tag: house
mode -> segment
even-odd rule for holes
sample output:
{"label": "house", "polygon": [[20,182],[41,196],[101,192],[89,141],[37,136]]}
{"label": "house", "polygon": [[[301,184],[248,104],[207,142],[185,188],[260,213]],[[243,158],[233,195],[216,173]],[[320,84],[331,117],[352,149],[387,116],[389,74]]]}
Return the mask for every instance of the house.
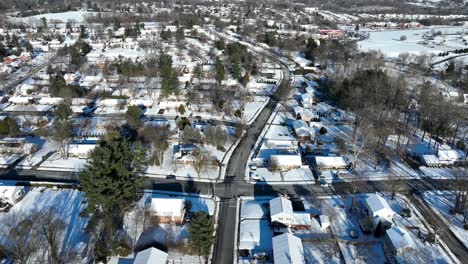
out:
{"label": "house", "polygon": [[269,201],[271,222],[283,225],[287,227],[291,226],[294,220],[294,215],[291,201],[288,199],[284,197],[277,197]]}
{"label": "house", "polygon": [[297,120],[293,121],[293,128],[296,135],[299,139],[299,140],[303,141],[310,140],[311,136],[309,125],[304,121],[302,120]]}
{"label": "house", "polygon": [[369,196],[365,198],[365,210],[368,217],[372,218],[373,229],[376,229],[380,222],[384,229],[387,229],[393,226],[393,217],[395,213],[390,207],[383,197],[377,194],[369,194]]}
{"label": "house", "polygon": [[301,101],[304,108],[308,109],[312,108],[313,104],[313,95],[306,93],[301,95]]}
{"label": "house", "polygon": [[289,264],[305,264],[304,253],[303,247],[301,239],[289,233],[286,233],[281,235],[273,237],[273,253],[274,263]]}
{"label": "house", "polygon": [[11,205],[15,205],[16,204],[23,198],[26,193],[25,187],[23,186],[7,186],[1,185],[0,188],[0,201],[3,203],[7,203]]}
{"label": "house", "polygon": [[383,244],[384,244],[384,251],[386,256],[390,259],[392,263],[410,263],[411,261],[407,262],[413,258],[416,252],[415,248],[415,244],[411,236],[408,231],[403,228],[398,226],[394,226],[386,231]]}
{"label": "house", "polygon": [[148,248],[137,253],[135,258],[133,262],[133,264],[166,264],[167,262],[168,253],[153,247]]}
{"label": "house", "polygon": [[437,152],[437,156],[441,164],[448,165],[453,165],[457,162],[462,160],[464,158],[464,154],[462,151],[452,150],[438,150]]}
{"label": "house", "polygon": [[420,155],[420,159],[423,164],[428,167],[437,167],[441,165],[439,158],[435,155],[430,154]]}
{"label": "house", "polygon": [[170,197],[166,198],[151,198],[151,211],[152,215],[157,216],[160,223],[171,223],[182,224],[185,214],[185,203],[184,199],[180,198],[175,198]]}
{"label": "house", "polygon": [[300,115],[302,120],[307,122],[316,121],[320,121],[320,117],[315,113],[312,111],[308,109],[304,109]]}
{"label": "house", "polygon": [[316,156],[315,159],[315,167],[320,170],[329,170],[346,169],[348,165],[346,161],[343,157],[331,156]]}
{"label": "house", "polygon": [[87,158],[90,151],[91,151],[98,145],[94,144],[69,144],[68,147],[68,157]]}
{"label": "house", "polygon": [[302,166],[302,159],[300,155],[299,154],[296,154],[292,155],[271,155],[270,158],[270,169],[273,170],[277,170],[282,171],[299,168]]}
{"label": "house", "polygon": [[4,139],[0,139],[0,153],[13,154],[17,154],[22,155],[27,154],[31,154],[37,151],[38,148],[36,144],[32,143],[28,143],[25,138],[2,138]]}

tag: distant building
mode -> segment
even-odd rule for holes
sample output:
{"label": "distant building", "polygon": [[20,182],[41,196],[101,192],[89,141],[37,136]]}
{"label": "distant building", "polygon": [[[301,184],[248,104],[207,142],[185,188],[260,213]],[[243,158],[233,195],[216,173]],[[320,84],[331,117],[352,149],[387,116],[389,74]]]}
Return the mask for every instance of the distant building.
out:
{"label": "distant building", "polygon": [[304,257],[304,251],[301,239],[289,233],[286,233],[278,236],[273,237],[273,251],[274,263],[287,264],[306,264]]}

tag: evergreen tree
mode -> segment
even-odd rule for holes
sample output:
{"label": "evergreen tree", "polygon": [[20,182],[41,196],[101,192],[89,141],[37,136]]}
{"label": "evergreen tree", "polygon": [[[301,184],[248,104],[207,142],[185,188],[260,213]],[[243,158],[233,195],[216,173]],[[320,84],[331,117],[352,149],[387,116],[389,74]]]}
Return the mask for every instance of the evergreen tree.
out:
{"label": "evergreen tree", "polygon": [[131,208],[134,202],[138,200],[141,196],[140,190],[143,188],[144,181],[142,176],[144,172],[145,160],[145,153],[140,144],[136,144],[133,148],[128,140],[122,138],[119,134],[114,132],[107,135],[101,140],[96,148],[90,152],[86,168],[81,172],[79,177],[80,183],[88,203],[88,212],[99,212],[108,217],[117,216],[122,216],[124,212]]}
{"label": "evergreen tree", "polygon": [[188,228],[190,235],[190,243],[193,249],[196,250],[199,255],[207,258],[210,252],[214,239],[213,235],[214,227],[212,222],[209,216],[206,212],[202,211],[197,211],[194,215],[189,224]]}
{"label": "evergreen tree", "polygon": [[127,123],[131,128],[136,129],[138,129],[142,124],[141,115],[142,117],[142,111],[140,107],[135,105],[134,105],[127,107],[126,116]]}
{"label": "evergreen tree", "polygon": [[58,142],[60,147],[60,151],[62,158],[67,158],[67,143],[71,140],[73,133],[73,124],[71,119],[72,111],[68,104],[63,103],[59,104],[54,112],[54,121],[53,123],[54,127],[52,137],[54,141]]}
{"label": "evergreen tree", "polygon": [[223,64],[219,58],[216,58],[215,65],[215,69],[216,75],[215,77],[219,84],[220,83],[225,79],[225,69]]}
{"label": "evergreen tree", "polygon": [[9,117],[6,118],[0,121],[0,135],[5,136],[17,136],[20,132],[20,128],[16,121],[13,119]]}

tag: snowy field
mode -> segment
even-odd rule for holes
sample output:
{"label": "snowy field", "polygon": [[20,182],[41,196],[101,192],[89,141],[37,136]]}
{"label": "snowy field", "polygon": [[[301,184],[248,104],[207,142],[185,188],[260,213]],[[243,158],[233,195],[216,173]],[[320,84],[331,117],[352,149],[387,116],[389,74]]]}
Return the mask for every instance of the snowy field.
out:
{"label": "snowy field", "polygon": [[454,215],[449,213],[449,210],[454,207],[455,196],[455,192],[444,191],[440,191],[434,192],[430,191],[423,194],[423,197],[426,203],[430,205],[433,211],[447,220],[448,225],[450,229],[464,245],[468,248],[468,230],[463,229],[463,216],[458,214]]}
{"label": "snowy field", "polygon": [[87,16],[89,16],[94,14],[93,12],[83,11],[67,11],[69,12],[55,13],[49,13],[41,14],[33,16],[20,18],[10,18],[14,21],[22,22],[27,23],[33,24],[40,23],[40,19],[44,17],[49,21],[53,20],[62,22],[64,23],[69,21],[73,21],[79,23],[85,22],[86,15]]}
{"label": "snowy field", "polygon": [[[416,54],[431,53],[435,54],[440,52],[452,50],[454,43],[446,47],[438,45],[433,48],[417,43],[423,41],[422,36],[424,33],[434,31],[440,31],[444,34],[452,34],[462,31],[462,27],[434,27],[432,28],[409,30],[397,30],[375,31],[371,31],[369,39],[357,43],[362,50],[376,50],[380,51],[389,57],[396,57],[401,53],[406,52]],[[400,37],[404,35],[408,38],[404,41],[400,41]]]}

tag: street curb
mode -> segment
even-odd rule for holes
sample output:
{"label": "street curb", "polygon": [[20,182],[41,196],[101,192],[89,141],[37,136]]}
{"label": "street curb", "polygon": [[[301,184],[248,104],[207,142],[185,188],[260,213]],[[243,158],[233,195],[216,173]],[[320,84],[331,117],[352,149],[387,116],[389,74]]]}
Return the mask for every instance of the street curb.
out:
{"label": "street curb", "polygon": [[240,208],[241,198],[237,198],[236,201],[236,219],[235,224],[234,243],[233,262],[233,264],[235,264],[237,263],[238,253],[238,238],[239,226],[239,222],[240,214],[239,216]]}

